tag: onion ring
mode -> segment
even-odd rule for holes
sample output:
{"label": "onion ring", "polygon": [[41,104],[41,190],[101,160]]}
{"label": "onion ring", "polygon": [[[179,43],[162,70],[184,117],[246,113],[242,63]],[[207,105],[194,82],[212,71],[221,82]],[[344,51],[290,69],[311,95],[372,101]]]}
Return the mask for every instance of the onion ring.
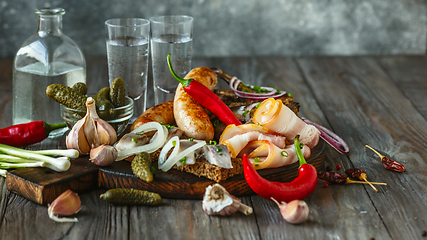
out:
{"label": "onion ring", "polygon": [[308,124],[315,126],[320,132],[321,132],[320,137],[336,150],[340,153],[344,154],[348,154],[349,152],[349,148],[345,141],[336,134],[330,130],[305,118],[301,117],[301,121],[302,120]]}
{"label": "onion ring", "polygon": [[140,153],[141,152],[145,152],[150,153],[154,152],[163,146],[164,142],[165,143],[168,136],[168,131],[166,127],[156,122],[149,122],[140,126],[132,131],[131,133],[146,132],[157,130],[157,134],[154,135],[149,144],[144,145],[137,147],[132,148],[123,150],[118,152],[118,156],[116,160],[117,161],[123,160],[124,159],[134,154]]}
{"label": "onion ring", "polygon": [[[206,142],[201,140],[193,140],[197,142],[197,143],[188,148],[183,151],[178,153],[178,152],[180,145],[180,141],[178,137],[174,136],[165,144],[160,153],[158,162],[159,164],[159,169],[160,169],[165,172],[171,169],[178,161],[192,152],[205,145],[206,145]],[[167,154],[171,148],[173,148],[174,146],[174,149],[167,159],[166,158]],[[187,140],[182,140],[185,141]]]}

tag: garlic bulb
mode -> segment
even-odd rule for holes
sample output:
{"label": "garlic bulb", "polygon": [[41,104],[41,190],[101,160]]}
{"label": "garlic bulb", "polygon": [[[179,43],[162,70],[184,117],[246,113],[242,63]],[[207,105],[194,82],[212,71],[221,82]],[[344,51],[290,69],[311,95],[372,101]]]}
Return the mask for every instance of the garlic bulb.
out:
{"label": "garlic bulb", "polygon": [[93,98],[89,97],[86,102],[87,110],[85,117],[78,121],[67,136],[66,140],[66,144],[68,149],[74,149],[78,150],[81,155],[86,155],[90,153],[90,149],[98,147],[99,145],[106,144],[113,145],[117,140],[117,135],[113,127],[108,123],[104,120],[100,119],[96,111],[95,102]]}
{"label": "garlic bulb", "polygon": [[205,212],[209,215],[220,215],[225,216],[230,215],[236,212],[236,211],[240,211],[246,215],[252,214],[253,210],[252,208],[244,204],[237,198],[228,193],[224,187],[219,184],[213,184],[215,185],[207,186],[205,194],[203,200],[202,206]]}
{"label": "garlic bulb", "polygon": [[117,149],[115,147],[108,145],[104,144],[90,150],[90,160],[95,164],[99,166],[108,166],[110,165],[117,159],[118,153]]}
{"label": "garlic bulb", "polygon": [[51,219],[54,220],[58,222],[78,222],[77,218],[59,218],[56,216],[69,216],[75,214],[80,211],[81,205],[81,201],[78,195],[72,191],[68,190],[64,192],[59,196],[49,205],[48,210],[48,214]]}
{"label": "garlic bulb", "polygon": [[306,202],[302,200],[294,200],[288,203],[284,203],[280,204],[273,198],[272,199],[279,207],[282,215],[285,220],[290,223],[294,224],[298,224],[303,222],[307,219],[309,214],[309,210],[308,206]]}

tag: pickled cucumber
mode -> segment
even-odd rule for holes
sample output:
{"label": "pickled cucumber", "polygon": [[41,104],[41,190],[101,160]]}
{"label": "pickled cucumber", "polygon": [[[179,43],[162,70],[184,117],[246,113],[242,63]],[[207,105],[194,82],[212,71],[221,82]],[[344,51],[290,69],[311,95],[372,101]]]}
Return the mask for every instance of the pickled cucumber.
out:
{"label": "pickled cucumber", "polygon": [[85,83],[81,82],[76,82],[78,83],[75,83],[72,87],[74,90],[82,95],[86,95],[87,91],[87,85]]}
{"label": "pickled cucumber", "polygon": [[109,87],[105,87],[103,88],[96,93],[93,98],[97,104],[98,103],[99,103],[103,101],[104,100],[109,100],[110,89]]}
{"label": "pickled cucumber", "polygon": [[113,104],[116,107],[120,107],[125,106],[125,99],[126,95],[125,88],[125,84],[124,80],[120,78],[116,78],[112,83],[110,87],[110,100]]}
{"label": "pickled cucumber", "polygon": [[69,108],[85,111],[86,109],[86,101],[87,97],[79,93],[72,88],[61,84],[50,84],[46,89],[46,95],[53,100],[58,102],[64,105]]}
{"label": "pickled cucumber", "polygon": [[133,160],[132,161],[131,165],[133,173],[140,179],[148,183],[152,181],[153,181],[153,175],[151,171],[151,159],[150,155],[146,152],[142,152],[138,154],[137,154]]}
{"label": "pickled cucumber", "polygon": [[113,109],[114,107],[112,103],[108,100],[104,99],[104,100],[99,101],[101,102],[96,101],[95,104],[97,108],[97,112],[100,118],[104,120],[110,120],[114,119],[115,115],[115,113]]}
{"label": "pickled cucumber", "polygon": [[100,195],[100,198],[111,204],[116,205],[158,205],[162,202],[162,198],[159,194],[142,190],[133,189],[125,188],[118,188],[114,189],[111,189],[104,193]]}

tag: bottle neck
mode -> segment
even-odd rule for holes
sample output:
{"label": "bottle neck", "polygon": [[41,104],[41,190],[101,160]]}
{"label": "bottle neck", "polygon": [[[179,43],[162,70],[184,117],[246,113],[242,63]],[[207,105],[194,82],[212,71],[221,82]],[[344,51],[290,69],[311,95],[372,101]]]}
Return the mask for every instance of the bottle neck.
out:
{"label": "bottle neck", "polygon": [[59,15],[39,15],[38,28],[38,33],[43,35],[48,34],[57,34],[61,33],[62,29],[62,15],[57,14]]}

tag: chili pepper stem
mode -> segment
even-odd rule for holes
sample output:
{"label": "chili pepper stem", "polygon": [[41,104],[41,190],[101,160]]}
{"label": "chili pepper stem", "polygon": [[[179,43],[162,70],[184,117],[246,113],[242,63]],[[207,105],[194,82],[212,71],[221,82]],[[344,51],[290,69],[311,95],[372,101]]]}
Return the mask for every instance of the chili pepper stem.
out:
{"label": "chili pepper stem", "polygon": [[370,149],[376,153],[381,159],[385,157],[385,156],[382,155],[374,149],[368,145],[366,145],[364,146]]}
{"label": "chili pepper stem", "polygon": [[[367,182],[361,181],[355,181],[348,178],[347,177],[345,184],[357,183],[360,184],[368,184]],[[386,183],[370,182],[371,184],[378,185],[385,185],[386,187],[387,183]]]}
{"label": "chili pepper stem", "polygon": [[367,176],[366,173],[362,173],[360,177],[359,176],[360,179],[365,181],[366,182],[377,192],[379,191],[367,180]]}
{"label": "chili pepper stem", "polygon": [[67,127],[67,124],[66,123],[50,124],[44,123],[44,127],[47,135],[48,134],[51,132],[51,131],[62,128]]}
{"label": "chili pepper stem", "polygon": [[194,79],[184,79],[180,77],[174,72],[171,61],[171,54],[168,54],[167,59],[168,66],[171,73],[176,80],[177,80],[185,87],[189,86],[193,80]]}
{"label": "chili pepper stem", "polygon": [[300,167],[305,164],[307,164],[307,163],[301,151],[301,149],[299,139],[300,135],[295,135],[294,140],[294,144],[296,152],[300,165]]}

